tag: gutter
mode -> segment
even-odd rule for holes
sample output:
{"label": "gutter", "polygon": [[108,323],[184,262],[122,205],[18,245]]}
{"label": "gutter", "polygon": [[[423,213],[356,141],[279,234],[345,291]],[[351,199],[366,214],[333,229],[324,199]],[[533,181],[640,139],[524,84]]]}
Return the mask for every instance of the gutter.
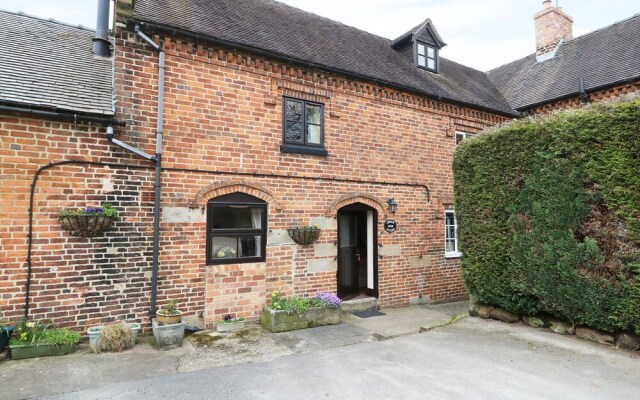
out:
{"label": "gutter", "polygon": [[47,111],[21,107],[0,105],[0,112],[6,112],[26,114],[60,121],[78,123],[84,122],[85,123],[98,123],[115,126],[124,126],[127,124],[123,121],[115,120],[112,116],[96,117],[89,116],[82,114]]}
{"label": "gutter", "polygon": [[133,26],[150,26],[154,32],[157,31],[172,36],[176,35],[197,41],[203,41],[218,44],[235,50],[239,50],[282,61],[288,63],[295,64],[312,69],[316,69],[323,70],[338,75],[366,81],[418,95],[442,102],[446,102],[464,107],[512,118],[522,117],[517,111],[509,112],[497,110],[487,107],[424,92],[417,89],[380,79],[365,75],[295,58],[281,54],[215,37],[196,33],[177,28],[148,21],[127,21],[128,27]]}

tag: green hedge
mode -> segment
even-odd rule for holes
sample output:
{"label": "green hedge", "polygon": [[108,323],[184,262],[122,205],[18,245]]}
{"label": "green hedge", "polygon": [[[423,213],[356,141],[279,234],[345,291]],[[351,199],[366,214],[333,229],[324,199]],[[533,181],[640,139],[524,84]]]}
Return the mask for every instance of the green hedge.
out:
{"label": "green hedge", "polygon": [[520,120],[461,143],[454,157],[455,201],[460,249],[464,253],[463,264],[464,276],[469,292],[482,302],[498,305],[513,312],[530,314],[547,313],[575,323],[609,331],[630,330],[640,333],[640,100],[606,104],[600,104],[547,117]]}

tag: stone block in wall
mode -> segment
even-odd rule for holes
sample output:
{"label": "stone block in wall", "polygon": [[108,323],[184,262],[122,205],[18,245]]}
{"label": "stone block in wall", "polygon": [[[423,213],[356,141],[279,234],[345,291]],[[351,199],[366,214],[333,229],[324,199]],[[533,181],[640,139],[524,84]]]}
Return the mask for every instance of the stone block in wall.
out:
{"label": "stone block in wall", "polygon": [[271,246],[282,245],[295,245],[295,242],[291,238],[286,230],[273,230],[268,232],[267,237],[267,245]]}
{"label": "stone block in wall", "polygon": [[314,255],[316,258],[329,257],[337,257],[338,253],[338,247],[332,243],[324,243],[322,244],[316,244],[313,246],[314,250]]}
{"label": "stone block in wall", "polygon": [[333,272],[337,272],[337,261],[332,258],[330,259],[314,259],[308,261],[308,273]]}
{"label": "stone block in wall", "polygon": [[426,256],[422,255],[424,256],[418,256],[410,257],[410,266],[415,268],[416,267],[426,267],[430,265],[431,265],[431,256]]}
{"label": "stone block in wall", "polygon": [[162,207],[162,222],[175,223],[206,223],[206,210],[198,208],[178,207]]}
{"label": "stone block in wall", "polygon": [[316,225],[321,229],[328,229],[333,230],[337,229],[337,219],[335,218],[329,217],[331,218],[323,217],[312,217],[314,218],[310,218],[309,225],[314,226],[312,225]]}
{"label": "stone block in wall", "polygon": [[379,255],[387,257],[392,256],[400,256],[402,253],[402,246],[400,245],[386,245],[384,246],[379,248]]}

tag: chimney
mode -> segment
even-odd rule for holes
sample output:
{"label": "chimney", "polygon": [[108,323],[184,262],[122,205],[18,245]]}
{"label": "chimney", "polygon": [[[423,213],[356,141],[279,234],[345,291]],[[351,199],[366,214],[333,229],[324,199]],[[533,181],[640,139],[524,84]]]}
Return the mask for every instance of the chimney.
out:
{"label": "chimney", "polygon": [[93,51],[94,55],[104,57],[110,57],[110,43],[108,40],[109,16],[110,8],[110,0],[98,0],[97,20],[95,37],[93,40]]}
{"label": "chimney", "polygon": [[573,18],[564,13],[561,7],[554,7],[551,0],[545,0],[543,3],[543,9],[534,15],[535,28],[536,32],[536,55],[539,62],[553,57],[559,46],[565,40],[569,40],[573,38],[572,28],[573,24]]}

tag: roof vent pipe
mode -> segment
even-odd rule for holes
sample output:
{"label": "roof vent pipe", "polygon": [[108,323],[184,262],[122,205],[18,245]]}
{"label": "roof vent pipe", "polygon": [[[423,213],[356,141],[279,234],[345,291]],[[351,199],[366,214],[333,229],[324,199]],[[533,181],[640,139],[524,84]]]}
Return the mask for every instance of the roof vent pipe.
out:
{"label": "roof vent pipe", "polygon": [[104,57],[110,57],[110,43],[108,40],[108,35],[110,4],[110,0],[98,0],[98,8],[95,38],[93,40],[93,51],[94,55]]}

